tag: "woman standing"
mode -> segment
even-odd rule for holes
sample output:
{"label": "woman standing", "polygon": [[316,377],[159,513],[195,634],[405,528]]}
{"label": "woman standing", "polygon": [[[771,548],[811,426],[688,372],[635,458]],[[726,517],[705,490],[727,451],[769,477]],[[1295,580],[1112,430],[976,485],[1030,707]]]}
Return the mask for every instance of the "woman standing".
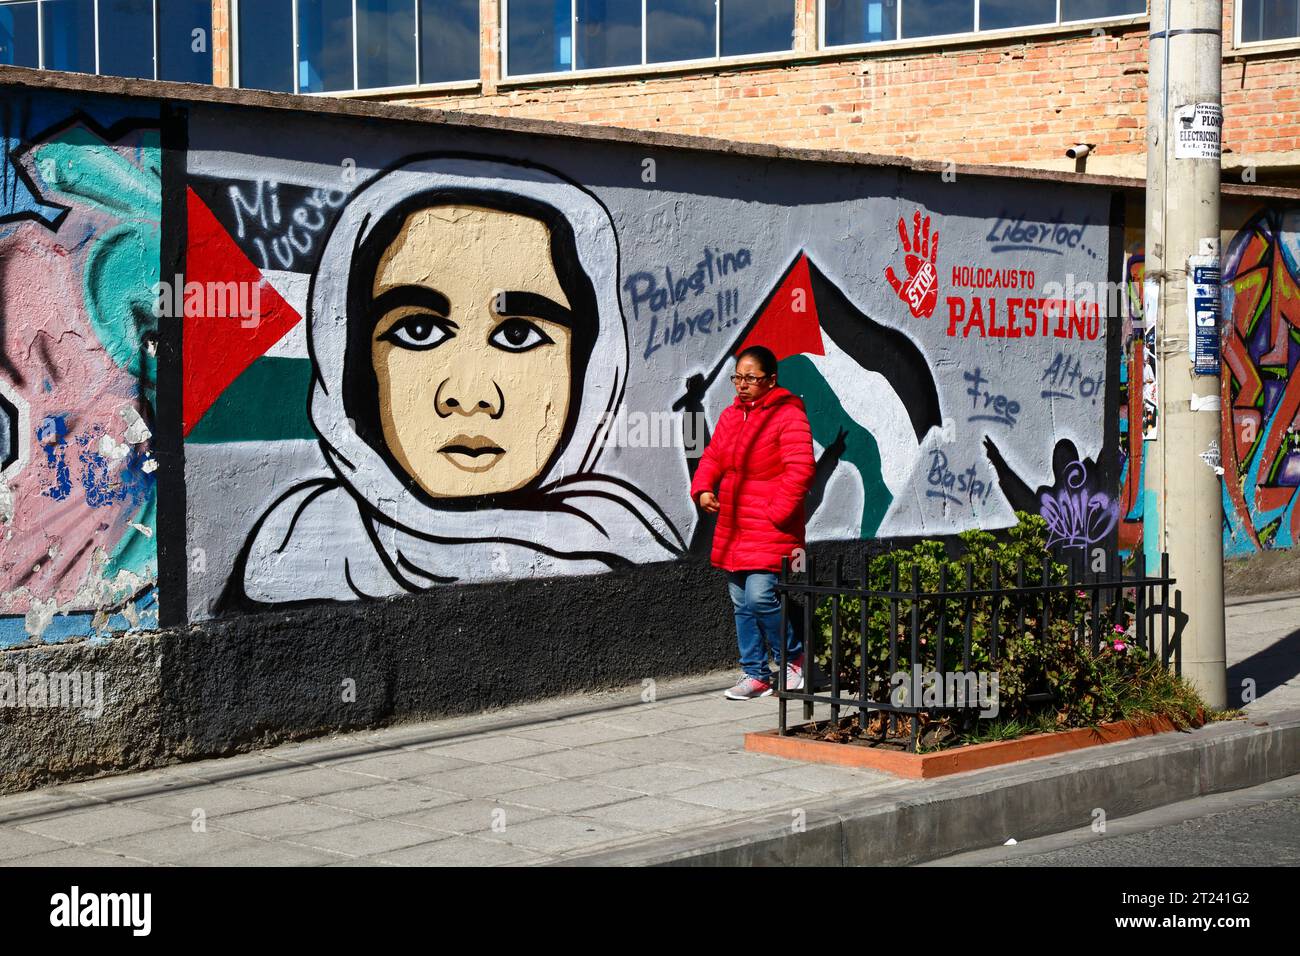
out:
{"label": "woman standing", "polygon": [[768,651],[779,666],[782,638],[787,654],[786,688],[795,690],[803,687],[803,650],[790,621],[781,635],[781,607],[775,589],[782,560],[804,545],[806,515],[804,503],[814,472],[811,431],[801,398],[776,383],[777,359],[765,346],[751,346],[740,352],[732,379],[737,394],[733,404],[723,411],[691,483],[691,497],[704,511],[718,514],[711,555],[713,565],[726,571],[735,617],[743,678],[724,695],[739,700],[771,695],[772,678],[767,665]]}

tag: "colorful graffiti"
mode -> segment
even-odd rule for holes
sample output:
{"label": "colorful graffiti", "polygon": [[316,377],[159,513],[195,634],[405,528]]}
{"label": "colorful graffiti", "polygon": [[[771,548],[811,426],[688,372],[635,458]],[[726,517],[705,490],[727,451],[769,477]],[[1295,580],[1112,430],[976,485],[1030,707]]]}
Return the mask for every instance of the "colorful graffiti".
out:
{"label": "colorful graffiti", "polygon": [[1238,556],[1264,549],[1295,547],[1300,537],[1300,381],[1294,370],[1300,362],[1300,210],[1262,210],[1239,230],[1226,251],[1224,266],[1224,301],[1223,382],[1224,432],[1221,443],[1224,473],[1225,555]]}
{"label": "colorful graffiti", "polygon": [[30,107],[18,114],[6,106],[0,229],[0,432],[0,619],[0,647],[35,639],[48,641],[157,626],[155,461],[152,451],[156,372],[156,322],[148,292],[159,279],[161,211],[161,154],[157,119],[118,118],[105,125],[84,111],[46,120]]}
{"label": "colorful graffiti", "polygon": [[[1223,272],[1222,389],[1223,420],[1218,464],[1223,468],[1224,556],[1244,557],[1263,550],[1294,548],[1300,535],[1300,386],[1293,374],[1300,357],[1300,210],[1265,209],[1244,217],[1244,224],[1228,233]],[[1122,358],[1120,408],[1124,463],[1121,496],[1120,543],[1127,550],[1142,544],[1146,490],[1143,464],[1144,436],[1153,437],[1158,427],[1158,382],[1154,379],[1154,330],[1145,327],[1143,312],[1143,258],[1140,238],[1130,241],[1126,267],[1126,299],[1134,334]]]}
{"label": "colorful graffiti", "polygon": [[1144,439],[1156,427],[1157,408],[1154,355],[1154,329],[1146,329],[1143,296],[1144,264],[1140,239],[1129,243],[1124,270],[1126,333],[1120,358],[1119,396],[1118,405],[1121,472],[1120,483],[1120,522],[1118,528],[1118,544],[1122,554],[1127,555],[1141,550],[1143,542],[1144,488],[1145,474]]}

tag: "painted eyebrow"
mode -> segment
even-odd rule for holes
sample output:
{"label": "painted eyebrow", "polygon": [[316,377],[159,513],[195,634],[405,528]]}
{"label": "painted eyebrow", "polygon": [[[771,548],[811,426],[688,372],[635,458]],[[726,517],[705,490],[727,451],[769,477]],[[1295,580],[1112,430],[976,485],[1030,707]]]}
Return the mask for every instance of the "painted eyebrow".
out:
{"label": "painted eyebrow", "polygon": [[574,319],[571,310],[546,296],[538,293],[523,291],[504,291],[494,303],[494,312],[499,315],[508,316],[529,316],[557,323],[566,327],[572,327]]}
{"label": "painted eyebrow", "polygon": [[450,301],[444,294],[427,286],[415,285],[403,285],[387,291],[373,300],[371,309],[376,321],[395,309],[407,306],[414,306],[423,308],[442,317],[449,317],[451,310]]}

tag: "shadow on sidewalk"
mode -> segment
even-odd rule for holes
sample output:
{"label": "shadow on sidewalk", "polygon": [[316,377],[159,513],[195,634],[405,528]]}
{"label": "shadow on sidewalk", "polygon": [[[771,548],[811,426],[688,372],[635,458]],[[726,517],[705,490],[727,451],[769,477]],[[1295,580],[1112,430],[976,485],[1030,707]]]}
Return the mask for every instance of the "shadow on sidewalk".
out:
{"label": "shadow on sidewalk", "polygon": [[1300,629],[1297,629],[1268,647],[1229,667],[1227,674],[1229,698],[1229,706],[1244,706],[1246,702],[1242,700],[1243,681],[1251,678],[1254,682],[1254,700],[1258,700],[1265,695],[1300,674]]}

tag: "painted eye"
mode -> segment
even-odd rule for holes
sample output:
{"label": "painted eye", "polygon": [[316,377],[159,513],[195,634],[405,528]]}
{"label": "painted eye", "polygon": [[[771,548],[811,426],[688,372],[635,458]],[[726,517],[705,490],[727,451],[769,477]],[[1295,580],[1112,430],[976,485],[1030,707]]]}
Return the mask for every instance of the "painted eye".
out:
{"label": "painted eye", "polygon": [[446,323],[433,316],[425,314],[416,314],[404,318],[394,323],[380,338],[391,342],[401,347],[414,350],[427,350],[437,347],[453,335]]}
{"label": "painted eye", "polygon": [[523,319],[513,318],[501,323],[488,339],[491,343],[504,350],[515,352],[524,352],[543,344],[553,343],[552,339],[533,323]]}

